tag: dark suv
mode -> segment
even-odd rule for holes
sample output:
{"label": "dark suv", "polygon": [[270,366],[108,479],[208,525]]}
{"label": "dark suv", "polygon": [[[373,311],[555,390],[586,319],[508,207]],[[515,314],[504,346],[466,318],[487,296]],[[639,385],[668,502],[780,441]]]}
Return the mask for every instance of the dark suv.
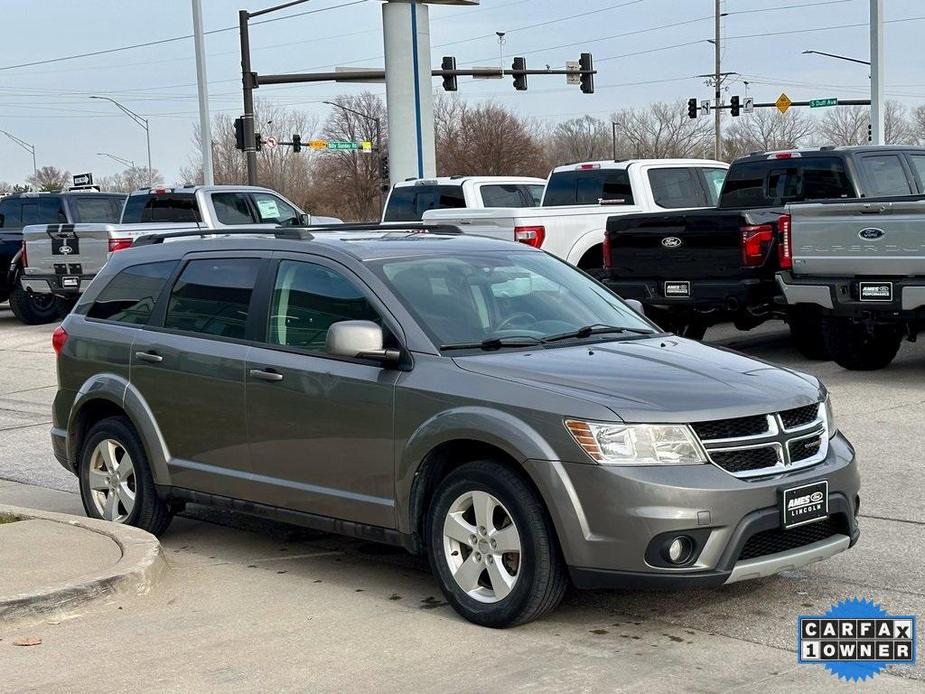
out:
{"label": "dark suv", "polygon": [[664,333],[603,286],[542,250],[471,236],[401,231],[280,231],[277,239],[256,228],[250,235],[191,241],[164,237],[113,255],[53,337],[59,376],[52,435],[56,457],[78,476],[86,513],[161,533],[184,502],[209,503],[396,545],[427,555],[448,601],[466,618],[488,626],[524,623],[556,607],[570,578],[578,587],[718,585],[771,574],[834,555],[856,542],[859,477],[852,447],[835,428],[825,389],[817,379]]}

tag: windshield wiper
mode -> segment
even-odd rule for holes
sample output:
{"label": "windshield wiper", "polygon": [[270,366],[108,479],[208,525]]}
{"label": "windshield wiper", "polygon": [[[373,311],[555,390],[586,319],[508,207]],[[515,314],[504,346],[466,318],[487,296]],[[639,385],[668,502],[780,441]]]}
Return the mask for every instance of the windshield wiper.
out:
{"label": "windshield wiper", "polygon": [[460,350],[471,349],[496,350],[505,347],[521,347],[542,344],[545,340],[529,335],[495,337],[476,342],[457,343],[441,345],[439,350]]}
{"label": "windshield wiper", "polygon": [[628,327],[613,326],[602,324],[589,325],[584,326],[574,331],[548,336],[543,339],[543,342],[554,342],[574,338],[586,338],[596,334],[617,333],[629,333],[643,335],[657,334],[653,330]]}

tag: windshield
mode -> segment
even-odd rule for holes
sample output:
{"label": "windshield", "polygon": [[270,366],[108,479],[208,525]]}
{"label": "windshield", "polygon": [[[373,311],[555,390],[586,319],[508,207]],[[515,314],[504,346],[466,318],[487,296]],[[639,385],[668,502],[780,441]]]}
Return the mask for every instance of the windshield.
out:
{"label": "windshield", "polygon": [[573,338],[613,339],[623,337],[614,333],[655,333],[656,329],[622,302],[618,297],[574,268],[544,253],[512,250],[378,261],[369,265],[390,287],[435,343],[442,348],[471,344],[476,347],[486,341],[505,341],[492,347],[539,342],[548,338],[568,342],[569,333],[586,330]]}

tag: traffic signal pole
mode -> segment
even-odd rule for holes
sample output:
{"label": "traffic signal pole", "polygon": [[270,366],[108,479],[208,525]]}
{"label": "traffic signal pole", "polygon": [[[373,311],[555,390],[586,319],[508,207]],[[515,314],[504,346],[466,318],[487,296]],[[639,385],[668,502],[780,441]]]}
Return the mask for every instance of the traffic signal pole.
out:
{"label": "traffic signal pole", "polygon": [[243,94],[243,116],[244,150],[246,158],[247,178],[248,185],[257,185],[257,166],[255,132],[255,122],[253,92],[255,87],[253,74],[251,70],[248,21],[250,17],[249,11],[239,10],[239,21]]}
{"label": "traffic signal pole", "polygon": [[721,154],[721,86],[723,77],[721,73],[721,49],[720,45],[721,33],[720,17],[721,19],[720,4],[721,0],[715,0],[714,33],[715,65],[714,84],[715,88],[714,115],[715,138],[714,153],[714,159],[720,160]]}

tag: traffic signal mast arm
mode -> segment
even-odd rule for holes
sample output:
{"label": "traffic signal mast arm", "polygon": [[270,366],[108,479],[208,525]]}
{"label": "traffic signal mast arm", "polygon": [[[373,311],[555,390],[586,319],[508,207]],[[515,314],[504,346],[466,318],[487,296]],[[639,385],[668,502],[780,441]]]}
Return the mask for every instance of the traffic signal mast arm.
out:
{"label": "traffic signal mast arm", "polygon": [[[733,116],[739,115],[738,111],[742,110],[746,110],[744,102],[740,102],[736,96],[730,98],[731,104],[716,105],[710,104],[710,109],[730,110]],[[825,105],[852,106],[865,106],[871,103],[869,99],[838,99],[832,104],[822,104]],[[700,107],[696,99],[693,98],[688,100],[687,108],[688,116],[694,118],[698,117]],[[809,100],[805,101],[794,101],[790,102],[787,108],[798,107],[811,107],[820,105],[814,104],[815,100]],[[766,103],[755,103],[751,104],[751,108],[779,108],[777,102],[770,102]]]}

